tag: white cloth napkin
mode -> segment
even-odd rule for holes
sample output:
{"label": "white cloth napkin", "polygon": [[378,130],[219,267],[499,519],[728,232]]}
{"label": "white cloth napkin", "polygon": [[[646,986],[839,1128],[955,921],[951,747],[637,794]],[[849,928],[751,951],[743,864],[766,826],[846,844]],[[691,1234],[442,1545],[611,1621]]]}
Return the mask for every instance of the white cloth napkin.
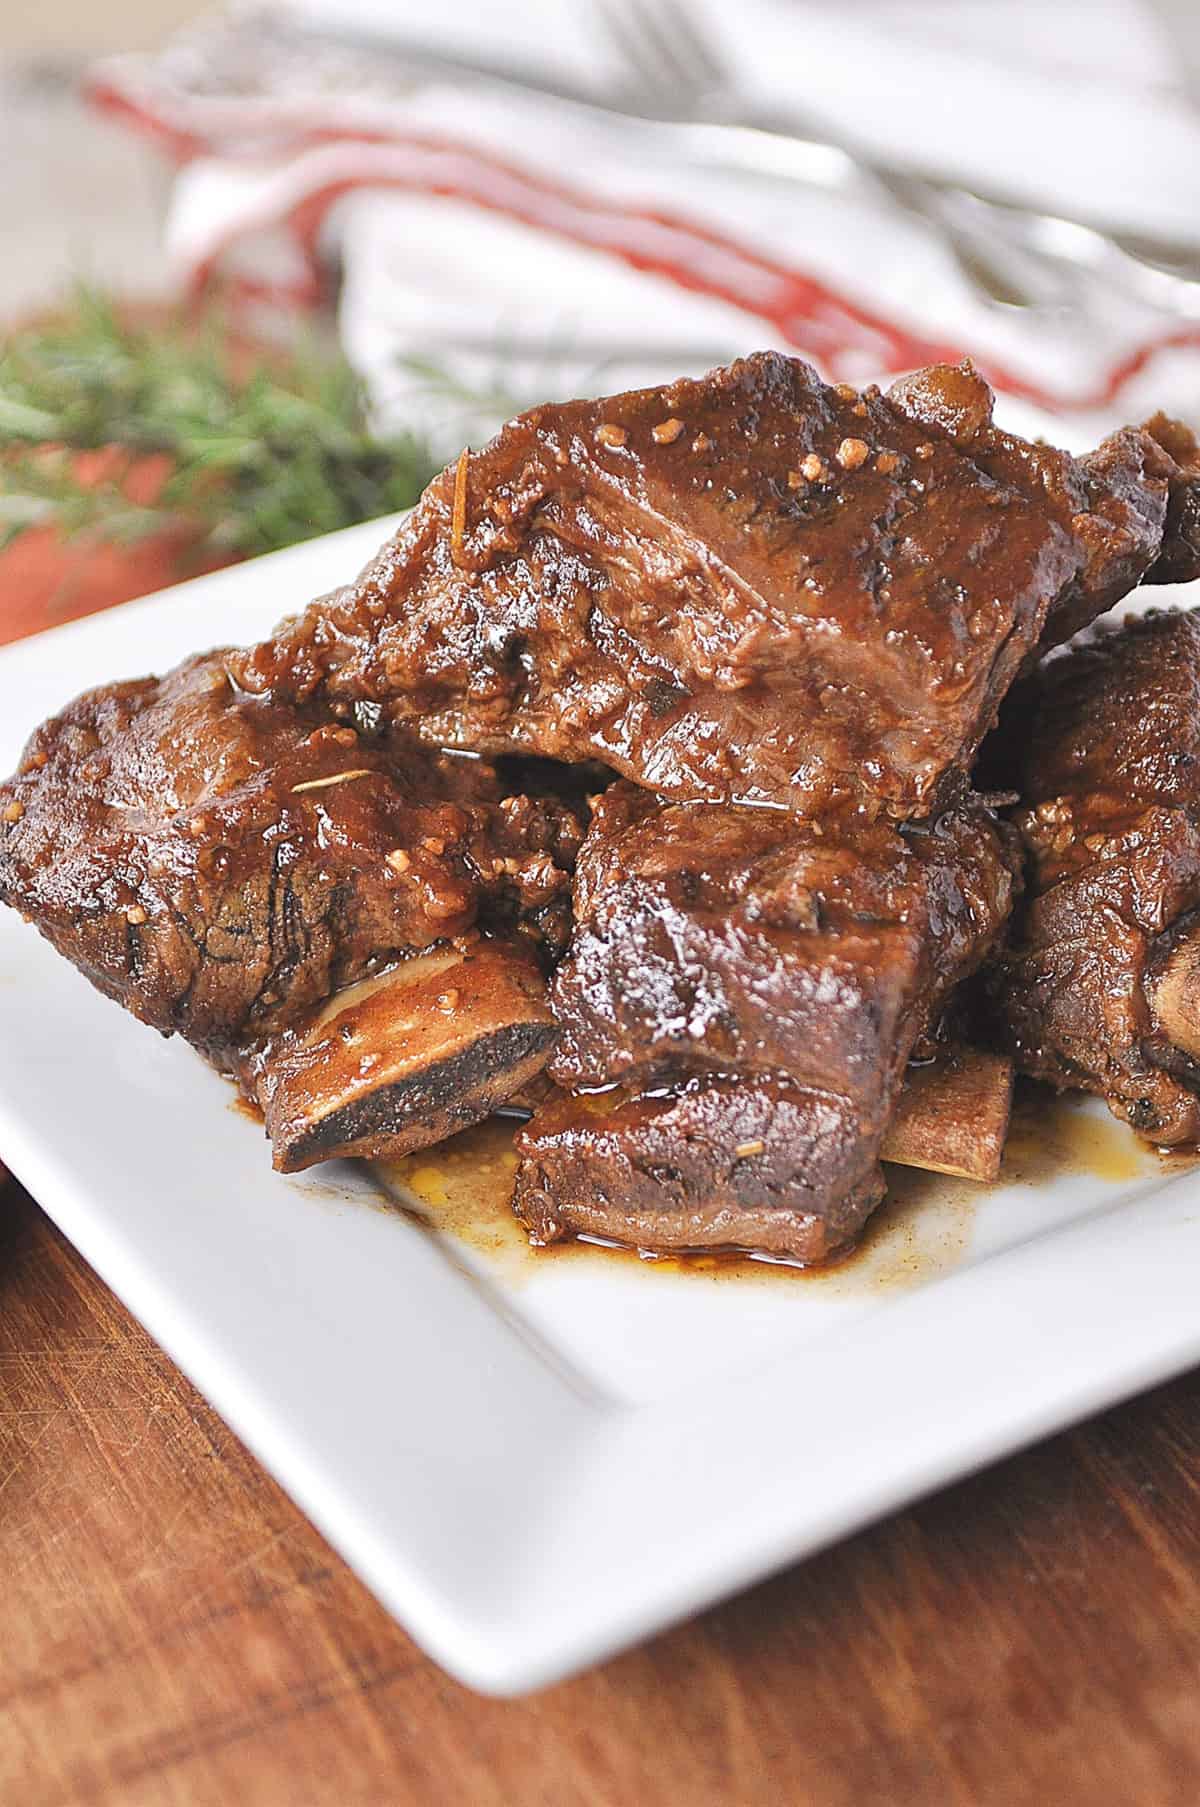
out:
{"label": "white cloth napkin", "polygon": [[[1057,308],[1013,309],[985,302],[938,237],[867,185],[852,192],[727,163],[719,141],[698,155],[687,136],[581,116],[543,99],[408,79],[382,48],[398,35],[481,59],[517,61],[602,94],[630,77],[596,7],[548,4],[456,6],[440,18],[406,0],[292,0],[284,7],[240,9],[152,58],[115,58],[96,72],[96,96],[172,143],[181,158],[168,239],[178,266],[194,282],[218,273],[258,292],[312,299],[331,263],[339,268],[342,339],[388,419],[433,421],[450,449],[532,400],[665,378],[771,343],[801,352],[837,379],[879,379],[933,356],[970,353],[1007,398],[1006,419],[1030,429],[1058,415],[1057,437],[1081,443],[1113,421],[1162,405],[1200,416],[1200,297],[1163,296],[1119,259],[1103,278],[1064,279]],[[693,1],[696,15],[749,108],[787,108],[895,159],[1068,214],[1156,234],[1185,233],[1200,217],[1200,123],[1175,85],[1169,53],[1135,0],[1017,1],[1001,8],[981,0],[860,0],[836,9],[792,0]],[[359,48],[324,50],[289,30],[299,23],[355,37]]]}

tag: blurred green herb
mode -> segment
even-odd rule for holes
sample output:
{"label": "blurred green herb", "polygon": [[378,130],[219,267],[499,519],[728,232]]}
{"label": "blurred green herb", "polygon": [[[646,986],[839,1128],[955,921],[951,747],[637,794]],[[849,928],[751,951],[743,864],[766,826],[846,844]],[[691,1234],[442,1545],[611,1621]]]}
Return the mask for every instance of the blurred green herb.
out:
{"label": "blurred green herb", "polygon": [[[52,523],[64,532],[128,542],[179,524],[187,526],[191,558],[244,556],[264,552],[409,506],[438,467],[429,445],[415,435],[381,439],[370,431],[362,385],[342,358],[306,345],[246,368],[245,348],[215,311],[203,322],[133,325],[123,319],[103,296],[83,288],[64,318],[14,334],[0,344],[0,547],[30,526]],[[141,461],[160,453],[166,476],[149,501],[131,499],[128,479]],[[78,468],[77,452],[112,447],[100,482],[85,480]]]}

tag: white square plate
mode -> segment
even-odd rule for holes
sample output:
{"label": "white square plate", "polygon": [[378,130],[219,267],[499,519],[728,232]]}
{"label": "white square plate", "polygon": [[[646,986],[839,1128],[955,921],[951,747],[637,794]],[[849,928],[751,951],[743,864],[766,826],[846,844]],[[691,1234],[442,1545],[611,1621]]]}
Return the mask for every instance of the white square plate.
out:
{"label": "white square plate", "polygon": [[[1089,1104],[1046,1122],[1047,1137],[1071,1123],[1100,1147],[1107,1173],[1018,1152],[1009,1184],[970,1197],[912,1181],[862,1259],[826,1277],[666,1271],[619,1256],[500,1258],[429,1235],[382,1201],[372,1170],[337,1165],[294,1180],[272,1175],[261,1131],[230,1107],[230,1090],[182,1044],[161,1041],[98,995],[10,911],[0,911],[0,1155],[381,1598],[447,1669],[482,1690],[511,1693],[553,1680],[840,1536],[925,1491],[1199,1360],[1200,1185],[1187,1168],[1166,1168]],[[0,651],[0,767],[11,770],[28,729],[83,687],[170,664],[193,649],[257,637],[284,613],[349,576],[382,538],[378,523],[227,571]]]}

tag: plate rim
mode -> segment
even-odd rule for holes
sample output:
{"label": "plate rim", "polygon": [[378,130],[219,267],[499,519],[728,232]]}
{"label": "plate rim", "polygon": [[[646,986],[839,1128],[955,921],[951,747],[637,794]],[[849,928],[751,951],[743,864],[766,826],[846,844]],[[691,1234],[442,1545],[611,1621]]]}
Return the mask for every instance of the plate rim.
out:
{"label": "plate rim", "polygon": [[[370,1588],[447,1671],[483,1693],[522,1694],[590,1665],[943,1485],[1200,1361],[1200,1320],[1188,1288],[1188,1252],[1200,1256],[1200,1175],[1186,1171],[1092,1214],[985,1257],[851,1324],[855,1360],[812,1392],[812,1345],[688,1394],[638,1406],[586,1398],[516,1340],[496,1356],[498,1369],[538,1393],[546,1434],[526,1446],[567,1505],[557,1519],[538,1519],[538,1549],[513,1541],[506,1574],[466,1579],[432,1571],[397,1528],[360,1509],[326,1450],[312,1448],[252,1361],[227,1359],[220,1330],[184,1307],[156,1255],[131,1245],[121,1212],[76,1142],[48,1139],[30,1093],[0,1088],[0,1153],[50,1216]],[[0,715],[54,671],[65,648],[73,659],[140,645],[142,623],[155,622],[148,642],[170,641],[171,625],[223,597],[233,603],[272,564],[280,575],[374,548],[401,517],[391,517],[217,572],[0,648]],[[32,933],[5,911],[0,949]],[[1154,1308],[1130,1316],[1129,1299],[1154,1297]]]}

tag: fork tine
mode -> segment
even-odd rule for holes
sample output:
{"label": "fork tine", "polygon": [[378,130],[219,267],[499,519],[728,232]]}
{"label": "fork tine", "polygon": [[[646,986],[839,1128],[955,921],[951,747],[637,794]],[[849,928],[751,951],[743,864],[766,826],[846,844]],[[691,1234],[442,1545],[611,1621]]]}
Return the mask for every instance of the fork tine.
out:
{"label": "fork tine", "polygon": [[652,46],[659,80],[677,96],[684,92],[689,98],[708,85],[703,71],[695,67],[689,57],[687,40],[677,33],[656,0],[630,0],[630,10],[636,16],[642,37],[648,48]]}
{"label": "fork tine", "polygon": [[599,0],[598,11],[611,43],[645,96],[657,100],[665,87],[677,93],[682,87],[691,92],[695,84],[688,73],[683,69],[669,41],[656,29],[645,8],[638,0]]}
{"label": "fork tine", "polygon": [[687,0],[643,0],[643,6],[648,5],[657,12],[659,28],[671,37],[678,54],[693,73],[694,84],[716,91],[726,85],[728,77],[726,67],[705,24],[697,19],[695,9]]}
{"label": "fork tine", "polygon": [[597,0],[596,8],[600,23],[609,41],[610,48],[617,54],[627,77],[644,93],[649,85],[646,80],[645,59],[636,22],[631,19],[623,0]]}

